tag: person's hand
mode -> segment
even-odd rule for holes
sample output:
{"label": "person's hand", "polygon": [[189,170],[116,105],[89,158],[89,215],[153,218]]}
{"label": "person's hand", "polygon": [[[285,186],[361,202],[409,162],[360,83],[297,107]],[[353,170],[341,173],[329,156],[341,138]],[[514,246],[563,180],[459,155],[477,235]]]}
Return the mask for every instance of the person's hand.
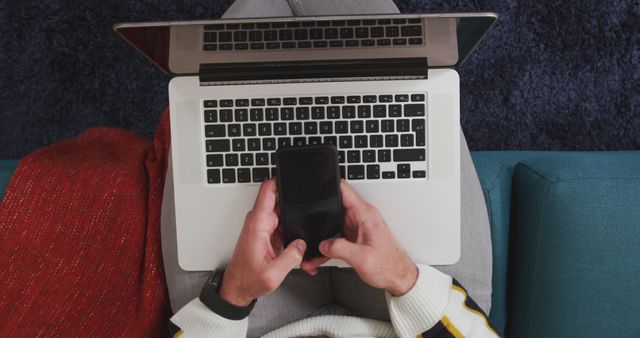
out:
{"label": "person's hand", "polygon": [[373,287],[385,289],[394,296],[402,295],[411,289],[415,283],[418,274],[417,267],[395,240],[378,210],[361,197],[346,181],[341,181],[342,200],[345,214],[344,238],[329,239],[320,243],[319,250],[325,256],[306,261],[301,264],[301,268],[313,276],[317,273],[317,267],[331,258],[342,259],[352,266],[361,279]]}
{"label": "person's hand", "polygon": [[272,179],[263,182],[258,195],[253,209],[247,214],[244,225],[231,260],[225,272],[220,292],[220,297],[237,306],[247,306],[256,298],[270,294],[279,286],[290,271],[302,261],[306,245],[304,241],[299,239],[292,242],[280,254],[281,239],[276,232],[279,220],[275,210],[276,202],[276,182]]}

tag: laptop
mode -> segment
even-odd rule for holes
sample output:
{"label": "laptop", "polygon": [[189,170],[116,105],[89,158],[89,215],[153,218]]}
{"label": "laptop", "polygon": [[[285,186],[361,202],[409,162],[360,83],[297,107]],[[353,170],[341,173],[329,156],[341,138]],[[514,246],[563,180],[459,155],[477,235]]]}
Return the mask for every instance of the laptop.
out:
{"label": "laptop", "polygon": [[[178,264],[186,271],[211,270],[224,265],[231,257],[246,214],[252,207],[261,182],[275,175],[275,152],[279,147],[330,143],[338,148],[340,173],[361,195],[379,209],[397,240],[415,262],[432,265],[446,265],[456,263],[460,256],[460,170],[459,77],[456,71],[495,22],[497,16],[492,13],[458,13],[454,14],[410,14],[291,17],[116,24],[114,30],[163,71],[173,77],[169,84],[172,177],[174,188]],[[343,261],[331,260],[326,265],[346,266]]]}

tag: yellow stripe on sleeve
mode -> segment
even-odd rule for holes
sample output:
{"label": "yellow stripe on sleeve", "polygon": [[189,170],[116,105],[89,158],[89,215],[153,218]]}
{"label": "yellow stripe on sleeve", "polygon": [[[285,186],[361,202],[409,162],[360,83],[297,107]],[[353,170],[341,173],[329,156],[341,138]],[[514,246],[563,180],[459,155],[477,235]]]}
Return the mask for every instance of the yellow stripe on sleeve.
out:
{"label": "yellow stripe on sleeve", "polygon": [[456,338],[466,338],[451,321],[446,315],[442,317],[441,321],[442,323],[452,335]]}
{"label": "yellow stripe on sleeve", "polygon": [[493,329],[489,324],[485,315],[478,311],[474,309],[468,307],[466,303],[466,300],[468,296],[465,290],[460,287],[456,285],[452,285],[452,289],[453,289],[463,294],[464,298],[462,306],[469,311],[478,315],[482,318],[486,327],[493,333],[498,337],[500,337]]}
{"label": "yellow stripe on sleeve", "polygon": [[173,337],[173,338],[177,338],[181,336],[184,332],[185,331],[181,330],[177,332]]}

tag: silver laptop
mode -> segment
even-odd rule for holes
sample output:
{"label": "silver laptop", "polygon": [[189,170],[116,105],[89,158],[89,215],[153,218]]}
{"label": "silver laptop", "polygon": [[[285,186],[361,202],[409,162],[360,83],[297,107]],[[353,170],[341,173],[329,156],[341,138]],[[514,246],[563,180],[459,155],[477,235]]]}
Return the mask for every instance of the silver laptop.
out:
{"label": "silver laptop", "polygon": [[[172,165],[175,205],[178,257],[180,266],[186,270],[211,270],[225,264],[231,257],[246,214],[251,209],[261,182],[275,175],[275,152],[279,147],[312,144],[332,144],[338,148],[341,174],[364,197],[380,210],[398,241],[415,262],[434,265],[454,264],[460,257],[460,229],[459,78],[455,68],[465,60],[496,20],[494,13],[428,14],[267,18],[173,22],[117,24],[114,30],[165,72],[174,76],[169,85]],[[328,265],[346,265],[340,261],[328,261]]]}

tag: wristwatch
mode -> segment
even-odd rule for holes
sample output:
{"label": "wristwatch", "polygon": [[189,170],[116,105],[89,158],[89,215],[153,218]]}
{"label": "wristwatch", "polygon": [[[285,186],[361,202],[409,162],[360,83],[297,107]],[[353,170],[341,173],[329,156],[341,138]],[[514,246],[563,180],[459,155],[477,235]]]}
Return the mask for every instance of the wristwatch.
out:
{"label": "wristwatch", "polygon": [[225,318],[232,320],[240,320],[246,318],[252,310],[256,302],[255,298],[248,306],[244,307],[237,306],[228,302],[220,297],[219,293],[222,283],[225,269],[216,269],[207,280],[199,296],[200,301],[212,311]]}

